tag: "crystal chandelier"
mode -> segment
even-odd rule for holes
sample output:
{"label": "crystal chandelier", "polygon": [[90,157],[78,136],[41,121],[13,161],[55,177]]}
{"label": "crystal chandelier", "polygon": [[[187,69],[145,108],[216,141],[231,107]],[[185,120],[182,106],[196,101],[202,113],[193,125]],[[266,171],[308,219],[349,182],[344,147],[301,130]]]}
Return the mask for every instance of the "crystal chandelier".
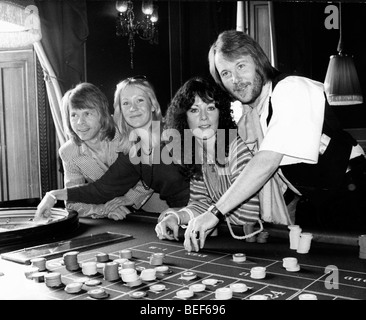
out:
{"label": "crystal chandelier", "polygon": [[128,0],[126,1],[116,1],[116,8],[118,12],[118,15],[116,23],[116,36],[128,37],[128,45],[130,49],[131,61],[130,59],[131,69],[133,69],[133,56],[135,45],[135,35],[138,35],[141,39],[146,40],[150,42],[150,44],[158,44],[158,30],[156,24],[158,20],[158,11],[157,6],[153,5],[153,0],[142,1],[142,5],[143,19],[140,21],[135,21],[135,15],[133,9],[133,0]]}

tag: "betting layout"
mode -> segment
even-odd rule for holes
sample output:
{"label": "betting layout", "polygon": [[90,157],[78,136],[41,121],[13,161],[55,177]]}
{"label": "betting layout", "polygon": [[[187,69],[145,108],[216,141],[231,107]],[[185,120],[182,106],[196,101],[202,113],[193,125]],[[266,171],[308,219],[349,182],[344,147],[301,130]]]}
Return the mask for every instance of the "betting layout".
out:
{"label": "betting layout", "polygon": [[229,254],[208,250],[200,252],[188,252],[179,244],[163,242],[152,242],[108,253],[97,251],[80,252],[74,251],[66,253],[63,257],[47,261],[40,259],[32,260],[32,265],[25,267],[24,276],[32,282],[38,296],[43,295],[45,299],[100,299],[123,300],[136,299],[157,300],[161,299],[174,300],[302,300],[366,299],[366,282],[355,282],[350,279],[363,278],[362,274],[346,270],[336,270],[340,273],[335,286],[332,270],[320,266],[300,264],[296,257],[284,257],[280,260],[276,260],[247,256],[244,252]]}

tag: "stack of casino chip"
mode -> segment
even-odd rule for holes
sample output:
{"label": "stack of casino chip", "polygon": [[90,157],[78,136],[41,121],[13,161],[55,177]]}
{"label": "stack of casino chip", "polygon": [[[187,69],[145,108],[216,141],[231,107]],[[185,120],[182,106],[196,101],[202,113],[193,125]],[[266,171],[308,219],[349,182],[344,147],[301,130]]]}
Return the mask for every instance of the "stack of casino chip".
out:
{"label": "stack of casino chip", "polygon": [[254,279],[262,279],[266,277],[266,268],[264,267],[254,267],[251,269],[251,273],[250,277]]}
{"label": "stack of casino chip", "polygon": [[61,276],[61,274],[57,272],[52,272],[44,275],[45,284],[49,287],[58,287],[62,285]]}
{"label": "stack of casino chip", "polygon": [[243,253],[235,253],[237,254],[233,254],[233,261],[238,263],[245,262],[246,260],[246,255]]}
{"label": "stack of casino chip", "polygon": [[84,287],[87,289],[85,290],[89,290],[93,287],[97,286],[101,284],[101,281],[97,279],[90,279],[84,282]]}
{"label": "stack of casino chip", "polygon": [[140,277],[138,275],[136,270],[131,268],[126,268],[128,269],[120,269],[119,272],[120,275],[123,282],[124,282],[130,287],[134,287],[140,285],[141,285],[142,282]]}
{"label": "stack of casino chip", "polygon": [[220,288],[216,289],[215,294],[215,299],[218,300],[228,300],[232,298],[233,297],[233,293],[231,289],[226,287],[222,287],[224,288]]}
{"label": "stack of casino chip", "polygon": [[74,282],[78,282],[83,284],[91,279],[88,277],[82,277],[74,279]]}
{"label": "stack of casino chip", "polygon": [[202,284],[210,286],[215,286],[219,281],[218,279],[210,278],[202,280]]}
{"label": "stack of casino chip", "polygon": [[182,289],[184,290],[180,290],[176,292],[176,297],[180,299],[187,299],[193,297],[194,293],[191,290],[187,289]]}
{"label": "stack of casino chip", "polygon": [[152,281],[156,280],[156,270],[154,269],[144,269],[143,271],[142,269],[140,276],[141,280],[146,281]]}
{"label": "stack of casino chip", "polygon": [[293,257],[285,257],[287,258],[283,258],[283,267],[288,271],[292,272],[296,272],[300,270],[300,264],[299,266],[297,258]]}
{"label": "stack of casino chip", "polygon": [[132,257],[132,251],[129,249],[124,249],[119,252],[119,257],[122,258],[131,259]]}
{"label": "stack of casino chip", "polygon": [[89,296],[95,299],[104,299],[108,297],[110,295],[102,288],[95,288],[97,289],[92,289],[87,292]]}
{"label": "stack of casino chip", "polygon": [[128,260],[124,262],[123,261],[122,268],[125,269],[130,268],[135,269],[135,262]]}
{"label": "stack of casino chip", "polygon": [[189,287],[189,291],[190,290],[195,293],[196,292],[201,292],[205,291],[206,287],[206,285],[204,284],[196,283],[198,284],[193,284]]}
{"label": "stack of casino chip", "polygon": [[312,233],[305,232],[300,234],[300,238],[298,243],[297,252],[298,253],[304,254],[308,253],[310,249],[311,243],[313,237]]}
{"label": "stack of casino chip", "polygon": [[149,288],[151,291],[156,293],[159,292],[166,290],[166,286],[163,284],[153,284],[155,285],[151,285]]}
{"label": "stack of casino chip", "polygon": [[243,283],[232,283],[234,284],[230,284],[230,290],[231,288],[232,292],[237,293],[243,293],[247,291],[248,289],[247,285]]}
{"label": "stack of casino chip", "polygon": [[124,258],[119,258],[112,261],[116,262],[114,263],[118,263],[120,268],[122,268],[123,264],[128,261],[129,261],[128,259]]}
{"label": "stack of casino chip", "polygon": [[104,279],[107,281],[114,281],[119,280],[120,277],[118,271],[119,264],[115,262],[109,262],[105,264],[103,272],[104,276]]}
{"label": "stack of casino chip", "polygon": [[74,282],[67,284],[64,289],[67,293],[74,294],[78,293],[82,290],[83,284],[84,283],[78,282]]}
{"label": "stack of casino chip", "polygon": [[257,242],[260,243],[266,243],[269,236],[269,233],[267,231],[264,231],[260,232],[257,236]]}
{"label": "stack of casino chip", "polygon": [[38,271],[41,272],[46,270],[46,259],[44,258],[33,258],[35,259],[31,259],[31,263],[32,267],[34,267],[38,268]]}
{"label": "stack of casino chip", "polygon": [[99,263],[105,263],[109,261],[110,259],[109,260],[109,255],[106,253],[98,253],[96,256],[96,261]]}
{"label": "stack of casino chip", "polygon": [[162,277],[166,276],[166,275],[171,273],[171,271],[169,267],[167,266],[162,266],[164,265],[155,267],[156,275]]}
{"label": "stack of casino chip", "polygon": [[48,273],[46,272],[36,272],[32,274],[32,279],[36,282],[44,282],[44,276]]}
{"label": "stack of casino chip", "polygon": [[29,266],[29,268],[28,266],[24,272],[26,278],[29,279],[33,279],[33,274],[37,272],[39,272],[39,271],[38,267]]}
{"label": "stack of casino chip", "polygon": [[97,268],[97,263],[94,261],[90,261],[86,262],[83,262],[81,266],[82,268],[82,273],[85,275],[89,276],[96,275],[98,273]]}
{"label": "stack of casino chip", "polygon": [[163,264],[163,260],[165,256],[165,254],[163,253],[153,253],[150,257],[150,265],[154,266],[158,266]]}
{"label": "stack of casino chip", "polygon": [[186,271],[188,272],[183,272],[181,276],[181,279],[184,280],[189,281],[193,280],[197,278],[197,274],[191,271]]}
{"label": "stack of casino chip", "polygon": [[65,266],[68,271],[75,271],[80,269],[80,266],[78,260],[78,256],[79,252],[77,251],[70,251],[72,252],[68,252],[63,255],[63,259]]}
{"label": "stack of casino chip", "polygon": [[96,264],[97,272],[103,275],[104,271],[104,267],[106,263],[98,263]]}
{"label": "stack of casino chip", "polygon": [[[250,223],[248,223],[243,226],[244,234],[247,235],[252,234],[254,231],[254,224]],[[255,242],[256,240],[256,236],[252,236],[247,238],[244,240],[247,242]]]}

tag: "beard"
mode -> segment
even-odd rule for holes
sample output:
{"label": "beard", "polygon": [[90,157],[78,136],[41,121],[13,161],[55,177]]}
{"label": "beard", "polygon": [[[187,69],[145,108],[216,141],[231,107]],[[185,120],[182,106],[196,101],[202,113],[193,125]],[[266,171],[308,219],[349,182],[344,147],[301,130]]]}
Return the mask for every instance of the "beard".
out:
{"label": "beard", "polygon": [[252,104],[258,98],[261,93],[264,84],[264,80],[262,75],[256,71],[255,76],[253,82],[248,81],[246,82],[241,82],[239,83],[234,85],[234,86],[231,90],[231,94],[242,103],[245,104]]}

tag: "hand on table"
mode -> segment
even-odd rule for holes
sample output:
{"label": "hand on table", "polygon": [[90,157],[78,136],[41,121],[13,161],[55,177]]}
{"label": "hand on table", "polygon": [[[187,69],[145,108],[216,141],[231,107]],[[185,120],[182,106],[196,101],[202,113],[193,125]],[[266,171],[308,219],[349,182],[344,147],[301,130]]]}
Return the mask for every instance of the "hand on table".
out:
{"label": "hand on table", "polygon": [[51,210],[54,206],[56,202],[54,195],[53,197],[48,191],[45,196],[44,196],[42,200],[37,207],[37,208],[33,221],[37,223],[47,223],[49,219],[48,219],[51,215]]}
{"label": "hand on table", "polygon": [[184,237],[185,237],[184,244],[185,249],[189,252],[193,250],[197,252],[204,247],[206,237],[215,227],[219,223],[219,219],[209,211],[207,211],[200,215],[189,221],[187,229],[186,229]]}
{"label": "hand on table", "polygon": [[169,209],[161,213],[161,214],[158,219],[158,223],[155,228],[156,234],[157,232],[157,237],[161,240],[163,239],[174,240],[178,241],[179,223],[178,217],[178,213],[175,210]]}
{"label": "hand on table", "polygon": [[124,220],[127,215],[127,214],[131,213],[129,209],[124,206],[128,205],[132,205],[133,204],[130,200],[123,196],[121,197],[117,197],[110,201],[108,201],[105,205],[104,211],[107,215],[109,219],[112,219],[116,221],[119,220]]}

